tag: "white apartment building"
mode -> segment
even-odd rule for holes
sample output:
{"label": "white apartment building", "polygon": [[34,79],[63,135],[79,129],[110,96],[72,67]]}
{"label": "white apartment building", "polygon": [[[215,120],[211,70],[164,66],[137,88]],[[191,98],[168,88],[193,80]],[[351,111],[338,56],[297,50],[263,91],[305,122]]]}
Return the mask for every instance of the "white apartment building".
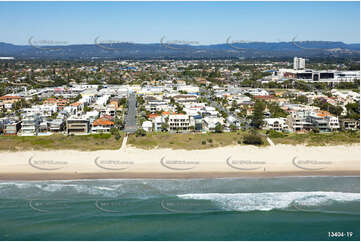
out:
{"label": "white apartment building", "polygon": [[294,132],[306,132],[312,129],[312,123],[306,120],[307,116],[307,112],[297,111],[299,112],[292,112],[287,118],[287,124],[291,131]]}
{"label": "white apartment building", "polygon": [[22,120],[21,127],[21,136],[34,136],[38,134],[41,121],[41,119],[39,115],[37,114],[32,114],[27,116]]}
{"label": "white apartment building", "polygon": [[328,118],[329,124],[329,126],[331,130],[332,131],[340,129],[340,125],[339,120],[338,118],[333,116],[329,116]]}
{"label": "white apartment building", "polygon": [[168,119],[169,129],[171,131],[188,131],[189,129],[190,123],[190,119],[188,115],[184,115],[181,114],[177,115],[169,115],[169,121]]}
{"label": "white apartment building", "polygon": [[296,70],[305,69],[305,59],[301,58],[294,57],[293,67],[295,68],[292,68]]}

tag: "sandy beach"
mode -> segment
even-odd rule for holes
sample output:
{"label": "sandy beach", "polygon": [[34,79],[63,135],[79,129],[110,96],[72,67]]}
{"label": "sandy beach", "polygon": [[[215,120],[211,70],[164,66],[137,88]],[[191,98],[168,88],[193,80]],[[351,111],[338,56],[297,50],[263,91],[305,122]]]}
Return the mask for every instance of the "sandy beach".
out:
{"label": "sandy beach", "polygon": [[137,178],[207,178],[240,177],[305,176],[359,176],[360,170],[360,145],[309,147],[304,146],[278,145],[273,147],[233,146],[204,150],[191,150],[193,151],[164,149],[143,150],[134,148],[128,148],[124,151],[110,150],[87,152],[68,150],[46,151],[0,152],[0,180],[53,180]]}

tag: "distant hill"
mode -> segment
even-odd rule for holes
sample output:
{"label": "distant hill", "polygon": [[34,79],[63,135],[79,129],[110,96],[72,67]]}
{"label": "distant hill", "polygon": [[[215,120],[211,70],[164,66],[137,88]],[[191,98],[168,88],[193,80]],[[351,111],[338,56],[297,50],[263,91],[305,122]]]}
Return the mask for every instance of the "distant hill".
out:
{"label": "distant hill", "polygon": [[359,58],[360,50],[360,44],[346,44],[342,42],[320,41],[300,41],[296,42],[268,42],[230,43],[207,45],[180,45],[163,43],[151,44],[126,43],[106,44],[69,45],[63,46],[48,46],[16,45],[0,42],[0,56],[10,56],[19,59],[97,59],[95,58],[106,59],[198,59],[259,58],[268,58],[291,57],[296,56],[309,58],[316,57],[324,58],[331,57],[338,57],[342,58],[346,57]]}

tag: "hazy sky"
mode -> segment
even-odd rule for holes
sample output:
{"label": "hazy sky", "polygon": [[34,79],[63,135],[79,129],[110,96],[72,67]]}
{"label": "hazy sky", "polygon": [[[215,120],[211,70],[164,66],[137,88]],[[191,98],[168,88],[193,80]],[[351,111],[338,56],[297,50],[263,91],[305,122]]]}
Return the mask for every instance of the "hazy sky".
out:
{"label": "hazy sky", "polygon": [[87,43],[93,43],[98,36],[98,42],[120,42],[159,43],[163,35],[166,41],[180,41],[204,44],[217,43],[225,43],[227,38],[231,36],[231,41],[265,41],[270,42],[289,41],[296,36],[296,40],[317,40],[340,41],[348,43],[358,43],[360,39],[360,2],[354,2],[131,2],[7,2],[0,2],[0,42],[5,42],[19,44],[28,44],[28,39],[33,36],[32,41],[52,41],[70,44]]}

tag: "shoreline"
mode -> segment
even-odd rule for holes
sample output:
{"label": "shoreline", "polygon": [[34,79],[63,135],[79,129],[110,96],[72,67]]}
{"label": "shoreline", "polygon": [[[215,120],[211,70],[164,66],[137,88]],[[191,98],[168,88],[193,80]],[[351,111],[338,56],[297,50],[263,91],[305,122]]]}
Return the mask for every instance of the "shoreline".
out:
{"label": "shoreline", "polygon": [[60,173],[50,174],[32,173],[34,174],[18,173],[0,174],[0,182],[5,181],[66,181],[103,180],[142,179],[157,179],[161,180],[174,179],[180,180],[181,179],[211,179],[234,178],[234,179],[241,178],[254,178],[259,179],[266,178],[295,177],[360,177],[360,173],[356,171],[338,171],[336,172],[289,172],[281,173],[283,172],[263,173],[245,173],[241,174],[229,173],[180,173],[176,174],[162,173],[130,173],[126,174],[118,173],[99,173],[77,174]]}
{"label": "shoreline", "polygon": [[262,178],[308,176],[360,176],[360,144],[355,145],[329,146],[312,147],[301,145],[296,146],[286,145],[277,145],[273,147],[237,146],[220,147],[208,150],[183,150],[159,149],[145,150],[129,147],[124,151],[115,150],[93,151],[89,152],[69,150],[43,151],[0,152],[0,181],[7,181],[65,180],[102,179],[184,179],[227,178]]}

